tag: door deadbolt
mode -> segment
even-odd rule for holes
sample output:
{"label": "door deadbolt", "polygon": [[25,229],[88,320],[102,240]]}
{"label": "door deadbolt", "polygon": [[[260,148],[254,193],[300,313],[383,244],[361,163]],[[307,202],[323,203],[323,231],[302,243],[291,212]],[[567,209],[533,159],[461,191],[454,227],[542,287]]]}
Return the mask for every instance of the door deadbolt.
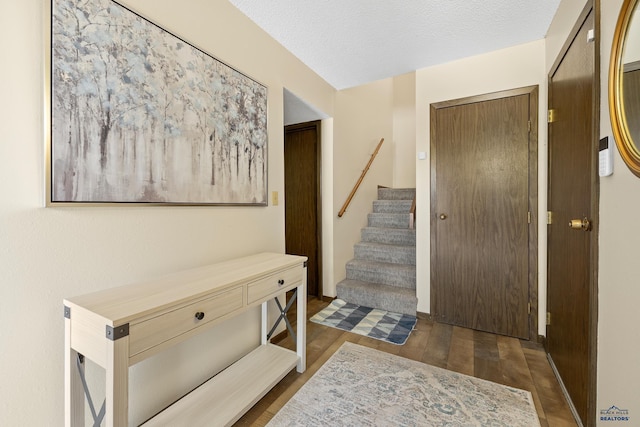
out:
{"label": "door deadbolt", "polygon": [[589,220],[586,217],[582,219],[573,219],[569,221],[569,227],[573,229],[581,229],[584,231],[589,231],[591,228],[591,224]]}

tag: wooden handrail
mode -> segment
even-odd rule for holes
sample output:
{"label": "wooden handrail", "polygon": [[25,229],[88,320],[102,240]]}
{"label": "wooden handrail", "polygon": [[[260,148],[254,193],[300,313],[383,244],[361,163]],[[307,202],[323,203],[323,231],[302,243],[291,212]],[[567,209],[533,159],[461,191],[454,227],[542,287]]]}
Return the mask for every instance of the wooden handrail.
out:
{"label": "wooden handrail", "polygon": [[353,198],[356,192],[363,180],[379,150],[384,141],[382,137],[366,166],[348,197],[338,214],[338,217],[342,217]]}

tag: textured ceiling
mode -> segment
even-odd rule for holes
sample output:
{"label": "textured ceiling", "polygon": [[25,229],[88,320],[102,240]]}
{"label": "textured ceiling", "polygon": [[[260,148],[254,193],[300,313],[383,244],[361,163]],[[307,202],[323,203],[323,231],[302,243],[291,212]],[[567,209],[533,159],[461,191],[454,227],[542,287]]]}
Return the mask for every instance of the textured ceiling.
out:
{"label": "textured ceiling", "polygon": [[561,0],[249,0],[230,0],[237,8],[334,87],[342,89],[401,74],[422,68],[529,42],[543,38]]}

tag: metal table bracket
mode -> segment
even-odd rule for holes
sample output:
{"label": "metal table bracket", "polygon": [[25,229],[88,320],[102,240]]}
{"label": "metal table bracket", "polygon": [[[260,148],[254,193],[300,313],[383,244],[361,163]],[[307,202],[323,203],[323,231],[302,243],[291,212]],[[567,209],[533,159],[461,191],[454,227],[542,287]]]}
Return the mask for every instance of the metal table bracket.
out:
{"label": "metal table bracket", "polygon": [[77,354],[77,366],[84,391],[94,422],[93,427],[100,427],[106,411],[106,399],[103,403],[99,413],[96,413],[95,407],[86,381],[84,367],[84,356],[81,354]]}
{"label": "metal table bracket", "polygon": [[267,335],[267,340],[269,340],[276,329],[280,322],[284,319],[287,328],[293,339],[294,343],[298,341],[294,330],[286,315],[289,310],[297,298],[298,289],[296,288],[291,298],[287,303],[284,309],[282,307],[278,298],[274,298],[280,312],[279,317]]}

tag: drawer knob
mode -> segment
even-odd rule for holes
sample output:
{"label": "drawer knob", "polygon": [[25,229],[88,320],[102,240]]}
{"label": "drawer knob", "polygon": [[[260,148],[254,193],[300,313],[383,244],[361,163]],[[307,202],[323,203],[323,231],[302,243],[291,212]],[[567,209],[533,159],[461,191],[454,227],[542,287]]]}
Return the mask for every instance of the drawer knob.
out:
{"label": "drawer knob", "polygon": [[205,314],[204,312],[199,312],[195,313],[195,318],[198,320],[202,320],[204,318]]}
{"label": "drawer knob", "polygon": [[278,283],[280,286],[284,285],[285,282],[284,279],[280,279],[279,278]]}

